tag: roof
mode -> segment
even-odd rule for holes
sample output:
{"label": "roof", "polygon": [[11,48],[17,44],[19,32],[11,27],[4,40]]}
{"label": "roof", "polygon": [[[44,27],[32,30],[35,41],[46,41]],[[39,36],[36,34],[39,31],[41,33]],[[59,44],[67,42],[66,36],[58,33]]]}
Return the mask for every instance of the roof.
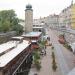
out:
{"label": "roof", "polygon": [[24,38],[20,36],[16,37],[12,37],[12,39],[19,39],[20,40]]}
{"label": "roof", "polygon": [[36,43],[38,41],[36,40],[31,40],[31,42]]}
{"label": "roof", "polygon": [[21,35],[23,36],[28,37],[35,37],[40,36],[42,32],[31,32],[25,35]]}
{"label": "roof", "polygon": [[34,11],[32,9],[32,5],[31,4],[27,4],[29,5],[26,5],[26,10],[29,10]]}
{"label": "roof", "polygon": [[15,42],[11,41],[8,42],[0,45],[0,53],[1,53],[15,46],[17,44]]}
{"label": "roof", "polygon": [[30,4],[26,5],[26,7],[27,9],[31,9],[33,7],[31,6],[33,5]]}
{"label": "roof", "polygon": [[29,46],[29,41],[23,40],[23,42],[19,44],[18,45],[17,47],[10,51],[0,57],[0,67],[4,67],[5,66],[12,60],[20,53],[27,47]]}
{"label": "roof", "polygon": [[73,70],[68,73],[68,75],[75,75],[75,67]]}

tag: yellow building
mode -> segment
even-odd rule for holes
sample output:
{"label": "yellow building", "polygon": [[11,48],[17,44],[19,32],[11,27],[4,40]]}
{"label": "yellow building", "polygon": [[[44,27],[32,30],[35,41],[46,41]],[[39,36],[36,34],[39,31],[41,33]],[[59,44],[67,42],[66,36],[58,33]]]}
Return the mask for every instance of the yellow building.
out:
{"label": "yellow building", "polygon": [[74,29],[75,29],[75,5],[74,3],[71,7],[71,28]]}

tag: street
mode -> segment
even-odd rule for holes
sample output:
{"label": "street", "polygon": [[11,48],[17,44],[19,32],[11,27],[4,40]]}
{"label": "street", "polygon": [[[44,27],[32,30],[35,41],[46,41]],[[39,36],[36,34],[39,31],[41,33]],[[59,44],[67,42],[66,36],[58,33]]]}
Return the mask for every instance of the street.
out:
{"label": "street", "polygon": [[[63,47],[63,45],[62,45],[58,42],[58,38],[55,32],[53,30],[50,30],[48,31],[48,34],[50,36],[51,41],[55,49],[56,56],[58,57],[59,64],[61,69],[61,71],[63,75],[67,75],[67,74],[71,69],[73,69],[73,66],[75,66],[72,62],[71,60],[74,60],[74,55],[72,54],[68,50],[65,50],[65,48]],[[69,64],[73,64],[69,66]],[[67,57],[70,57],[70,58],[67,58]],[[67,54],[65,55],[65,53]],[[69,61],[71,62],[69,63]],[[71,58],[73,58],[71,59]],[[68,56],[67,56],[68,55]],[[71,55],[71,56],[70,55]],[[68,60],[68,61],[67,61]]]}
{"label": "street", "polygon": [[36,71],[34,68],[31,70],[33,74],[32,75],[35,73],[37,73],[39,75],[67,75],[75,66],[74,59],[75,61],[75,55],[64,47],[63,45],[58,42],[57,32],[55,30],[51,30],[50,29],[46,30],[47,34],[50,38],[50,44],[51,42],[53,47],[54,45],[54,50],[55,58],[57,66],[57,68],[56,72],[53,71],[52,66],[52,58],[51,54],[52,56],[52,51],[51,46],[47,46],[46,51],[47,54],[46,55],[42,57],[40,61],[41,61],[41,70],[40,71]]}

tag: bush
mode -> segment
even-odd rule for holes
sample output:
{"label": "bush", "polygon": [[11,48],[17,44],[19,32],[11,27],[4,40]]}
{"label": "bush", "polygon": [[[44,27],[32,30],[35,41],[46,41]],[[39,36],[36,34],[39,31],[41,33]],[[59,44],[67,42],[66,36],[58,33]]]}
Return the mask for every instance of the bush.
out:
{"label": "bush", "polygon": [[41,66],[41,64],[39,60],[40,60],[40,55],[38,50],[35,50],[33,54],[34,58],[33,62],[34,60],[34,65],[35,65],[37,70],[40,70]]}
{"label": "bush", "polygon": [[35,65],[37,70],[40,70],[41,66],[41,62],[40,64],[39,60],[34,60]]}
{"label": "bush", "polygon": [[54,49],[53,45],[52,48],[53,49]]}
{"label": "bush", "polygon": [[38,43],[40,48],[43,49],[45,47],[46,43],[46,41],[39,41]]}
{"label": "bush", "polygon": [[38,51],[35,51],[33,55],[34,57],[34,59],[40,59],[40,55]]}
{"label": "bush", "polygon": [[72,51],[72,49],[70,45],[67,44],[69,43],[65,43],[64,46],[65,47],[71,51]]}
{"label": "bush", "polygon": [[55,59],[55,56],[53,51],[52,54],[52,58]]}
{"label": "bush", "polygon": [[52,61],[52,68],[55,72],[57,68],[57,67],[55,59],[55,55],[54,52],[52,52],[52,56],[53,60]]}
{"label": "bush", "polygon": [[40,70],[41,66],[41,63],[38,61],[35,63],[37,70]]}
{"label": "bush", "polygon": [[52,68],[55,72],[57,68],[57,66],[55,60],[53,62]]}

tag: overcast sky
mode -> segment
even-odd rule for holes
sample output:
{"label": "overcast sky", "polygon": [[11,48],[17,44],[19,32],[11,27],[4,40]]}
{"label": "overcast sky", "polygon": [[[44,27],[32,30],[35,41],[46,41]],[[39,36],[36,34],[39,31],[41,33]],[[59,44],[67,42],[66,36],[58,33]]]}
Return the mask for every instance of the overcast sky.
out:
{"label": "overcast sky", "polygon": [[[35,18],[39,18],[41,15],[41,17],[45,17],[51,14],[55,14],[53,13],[59,14],[61,11],[62,10],[68,6],[70,5],[72,0],[0,0],[0,10],[4,10],[8,9],[6,10],[10,9],[14,9],[19,18],[24,19],[25,17],[25,11],[24,11],[26,6],[28,3],[32,5],[33,9],[33,17]],[[75,0],[72,1],[75,3]]]}

